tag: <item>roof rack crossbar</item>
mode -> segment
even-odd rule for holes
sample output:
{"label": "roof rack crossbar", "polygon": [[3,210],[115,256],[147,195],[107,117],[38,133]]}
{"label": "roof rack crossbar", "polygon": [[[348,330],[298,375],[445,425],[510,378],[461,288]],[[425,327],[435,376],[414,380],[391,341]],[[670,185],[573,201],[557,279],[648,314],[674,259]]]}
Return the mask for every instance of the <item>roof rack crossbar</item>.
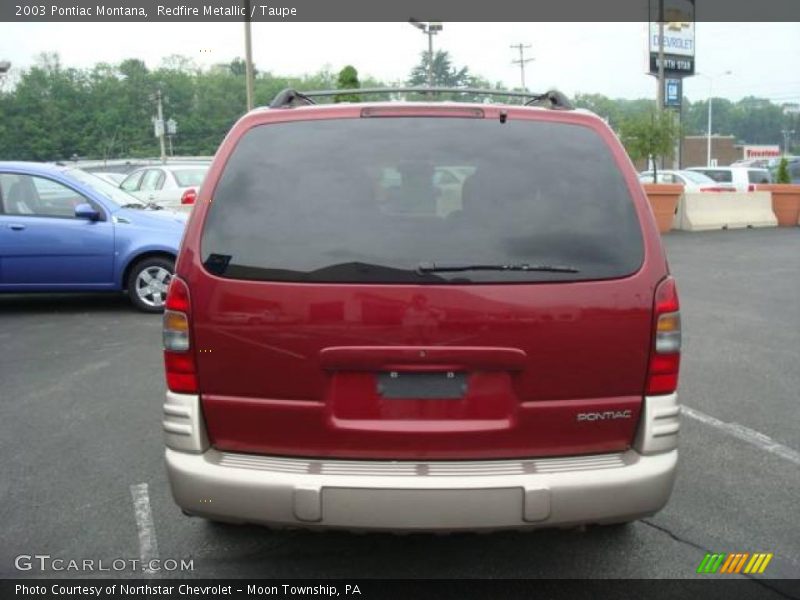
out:
{"label": "roof rack crossbar", "polygon": [[565,95],[559,91],[553,90],[542,93],[471,88],[429,87],[397,87],[393,88],[362,88],[327,90],[320,90],[301,92],[291,88],[285,89],[278,93],[270,104],[270,108],[285,108],[300,105],[311,105],[316,104],[312,98],[346,95],[401,94],[409,93],[432,94],[453,94],[508,97],[529,99],[523,103],[527,106],[543,106],[555,109],[572,109],[573,107]]}

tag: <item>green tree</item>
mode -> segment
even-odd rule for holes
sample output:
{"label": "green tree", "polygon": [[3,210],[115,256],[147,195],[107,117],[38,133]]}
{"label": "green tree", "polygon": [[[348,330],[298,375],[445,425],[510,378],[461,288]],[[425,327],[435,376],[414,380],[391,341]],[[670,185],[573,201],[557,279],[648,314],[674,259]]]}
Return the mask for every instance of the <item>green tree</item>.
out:
{"label": "green tree", "polygon": [[777,171],[776,178],[776,183],[783,184],[787,184],[791,183],[791,178],[789,173],[788,164],[788,159],[784,156],[780,161]]}
{"label": "green tree", "polygon": [[672,115],[668,111],[654,112],[647,115],[638,115],[626,118],[622,123],[620,129],[620,137],[630,157],[634,160],[643,159],[652,159],[654,181],[657,181],[656,159],[670,155],[679,136],[679,132]]}
{"label": "green tree", "polygon": [[[439,50],[434,53],[432,66],[434,87],[467,87],[472,80],[468,67],[457,68],[453,64],[448,52]],[[412,70],[408,82],[408,86],[428,86],[428,67],[431,58],[429,52],[422,52],[419,63]]]}
{"label": "green tree", "polygon": [[[336,85],[336,89],[357,89],[361,87],[358,76],[357,70],[352,65],[347,65],[338,74]],[[334,102],[359,102],[359,96],[355,94],[339,94],[334,97]]]}

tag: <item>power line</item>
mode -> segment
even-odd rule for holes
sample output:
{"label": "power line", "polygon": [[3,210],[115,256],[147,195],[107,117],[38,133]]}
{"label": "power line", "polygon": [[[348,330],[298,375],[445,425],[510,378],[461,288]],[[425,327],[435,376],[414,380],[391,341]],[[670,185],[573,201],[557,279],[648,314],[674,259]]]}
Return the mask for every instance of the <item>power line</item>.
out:
{"label": "power line", "polygon": [[519,50],[519,59],[515,60],[512,60],[512,64],[519,64],[521,77],[521,86],[523,91],[527,91],[525,79],[525,66],[527,63],[536,60],[533,58],[525,58],[524,53],[525,49],[531,48],[530,44],[517,43],[519,44],[512,44],[510,48]]}

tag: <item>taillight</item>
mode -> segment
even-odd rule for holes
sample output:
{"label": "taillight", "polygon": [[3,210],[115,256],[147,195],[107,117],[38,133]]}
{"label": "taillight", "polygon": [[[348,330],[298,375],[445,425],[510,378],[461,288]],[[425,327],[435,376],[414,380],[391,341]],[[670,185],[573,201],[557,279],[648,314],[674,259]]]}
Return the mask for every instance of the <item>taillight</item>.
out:
{"label": "taillight", "polygon": [[197,192],[195,188],[189,188],[184,191],[181,197],[181,205],[191,205],[195,203],[197,195]]}
{"label": "taillight", "polygon": [[195,358],[191,348],[190,323],[191,313],[191,306],[188,287],[181,279],[175,276],[171,281],[167,294],[162,331],[167,385],[170,391],[182,393],[197,393],[198,389],[197,383]]}
{"label": "taillight", "polygon": [[756,186],[753,184],[749,184],[747,190],[748,192],[752,192],[756,191]]}
{"label": "taillight", "polygon": [[677,291],[674,279],[668,276],[656,287],[654,307],[654,328],[653,345],[651,349],[646,388],[646,394],[651,395],[668,394],[675,391],[677,387],[680,360],[681,338],[681,324]]}

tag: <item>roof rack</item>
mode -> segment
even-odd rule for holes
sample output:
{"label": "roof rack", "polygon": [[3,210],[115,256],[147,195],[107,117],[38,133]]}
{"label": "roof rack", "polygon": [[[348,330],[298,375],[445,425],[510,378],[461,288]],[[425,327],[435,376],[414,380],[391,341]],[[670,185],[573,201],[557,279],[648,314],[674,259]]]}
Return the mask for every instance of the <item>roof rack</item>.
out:
{"label": "roof rack", "polygon": [[542,93],[494,90],[474,88],[420,87],[399,87],[397,88],[361,88],[330,90],[322,90],[301,92],[291,88],[284,89],[276,95],[270,104],[268,108],[291,108],[297,106],[317,104],[312,98],[342,95],[363,95],[386,94],[415,93],[424,94],[453,94],[523,98],[525,106],[538,106],[560,110],[570,110],[574,108],[565,95],[559,91],[553,90]]}

